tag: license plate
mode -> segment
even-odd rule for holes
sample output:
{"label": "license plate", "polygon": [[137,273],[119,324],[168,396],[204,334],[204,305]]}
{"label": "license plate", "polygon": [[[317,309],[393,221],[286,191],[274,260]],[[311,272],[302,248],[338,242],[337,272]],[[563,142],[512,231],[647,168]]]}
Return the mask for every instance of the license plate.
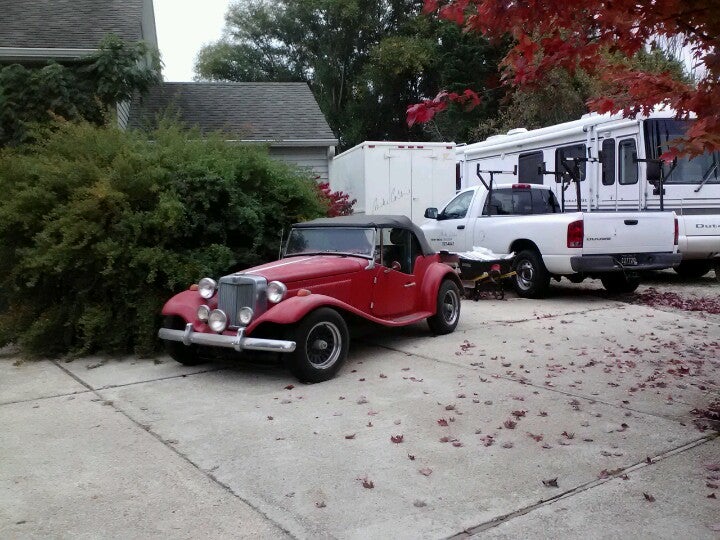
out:
{"label": "license plate", "polygon": [[631,255],[621,255],[620,257],[620,261],[622,265],[627,266],[633,266],[638,264],[637,259],[635,256]]}

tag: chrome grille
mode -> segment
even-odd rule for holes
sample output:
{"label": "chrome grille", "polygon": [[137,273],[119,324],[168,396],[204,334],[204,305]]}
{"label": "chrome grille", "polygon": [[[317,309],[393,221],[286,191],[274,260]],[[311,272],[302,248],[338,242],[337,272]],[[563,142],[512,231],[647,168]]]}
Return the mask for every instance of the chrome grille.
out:
{"label": "chrome grille", "polygon": [[256,317],[266,310],[266,302],[264,292],[266,285],[266,280],[257,276],[245,275],[231,275],[220,278],[218,286],[218,308],[225,312],[228,318],[228,326],[238,326],[238,312],[243,307],[252,307]]}

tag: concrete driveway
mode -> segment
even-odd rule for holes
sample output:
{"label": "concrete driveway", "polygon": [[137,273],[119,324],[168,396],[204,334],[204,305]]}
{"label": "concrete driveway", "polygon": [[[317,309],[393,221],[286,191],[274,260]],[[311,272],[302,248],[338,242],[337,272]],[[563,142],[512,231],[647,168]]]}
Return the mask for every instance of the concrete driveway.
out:
{"label": "concrete driveway", "polygon": [[[373,331],[353,341],[349,361],[336,379],[319,385],[300,385],[278,366],[216,363],[186,369],[167,358],[19,363],[7,354],[0,364],[0,537],[207,538],[251,537],[344,538],[438,538],[476,536],[484,538],[720,538],[720,440],[713,431],[699,431],[690,412],[720,398],[720,315],[657,309],[606,299],[594,287],[560,286],[545,300],[464,301],[460,326],[453,335],[432,338],[423,324],[396,331]],[[720,286],[707,280],[705,296],[717,296]]]}

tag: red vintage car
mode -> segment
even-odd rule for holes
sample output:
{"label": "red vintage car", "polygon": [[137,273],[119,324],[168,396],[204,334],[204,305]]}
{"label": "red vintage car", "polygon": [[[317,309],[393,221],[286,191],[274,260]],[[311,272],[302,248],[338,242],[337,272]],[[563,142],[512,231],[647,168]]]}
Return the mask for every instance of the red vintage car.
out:
{"label": "red vintage car", "polygon": [[347,356],[349,343],[348,321],[358,317],[388,327],[409,325],[425,319],[435,335],[453,332],[459,321],[461,282],[452,268],[440,261],[440,255],[432,250],[421,230],[405,216],[355,216],[318,219],[294,225],[290,230],[282,259],[222,277],[217,281],[204,277],[197,285],[171,298],[162,309],[165,322],[158,335],[165,343],[171,357],[183,364],[197,364],[212,347],[233,351],[265,351],[283,353],[293,374],[302,382],[321,382],[333,377]]}

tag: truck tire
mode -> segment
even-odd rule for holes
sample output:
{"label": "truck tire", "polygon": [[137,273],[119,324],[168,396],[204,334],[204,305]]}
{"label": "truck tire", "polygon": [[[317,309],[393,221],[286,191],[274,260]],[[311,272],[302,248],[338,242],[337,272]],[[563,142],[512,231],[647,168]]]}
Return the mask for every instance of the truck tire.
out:
{"label": "truck tire", "polygon": [[290,333],[296,343],[296,350],[288,355],[288,367],[295,377],[302,382],[315,383],[326,381],[334,377],[346,359],[349,347],[349,334],[346,322],[338,312],[329,308],[321,308],[312,312],[302,319],[295,330]]}
{"label": "truck tire", "polygon": [[520,297],[531,298],[539,298],[545,295],[549,286],[550,280],[550,275],[545,266],[539,253],[534,250],[523,250],[516,256],[514,268],[516,275],[511,279],[515,290]]}
{"label": "truck tire", "polygon": [[[186,366],[192,366],[204,363],[203,359],[198,356],[198,345],[185,346],[182,342],[174,341],[164,340],[164,347],[167,354],[174,360]],[[184,330],[187,323],[183,318],[176,316],[168,316],[164,318],[163,325],[164,328],[179,330]]]}
{"label": "truck tire", "polygon": [[681,262],[678,266],[674,267],[675,272],[684,278],[695,279],[702,277],[708,273],[712,268],[712,264],[710,261],[700,260],[687,260]]}
{"label": "truck tire", "polygon": [[454,331],[459,321],[461,300],[460,299],[460,292],[456,283],[449,279],[445,279],[441,284],[439,288],[436,303],[436,314],[427,318],[427,322],[430,329],[435,335],[443,335],[451,333]]}
{"label": "truck tire", "polygon": [[639,275],[627,274],[623,272],[613,272],[602,276],[601,281],[605,289],[612,294],[625,294],[634,292],[640,284],[640,279]]}

